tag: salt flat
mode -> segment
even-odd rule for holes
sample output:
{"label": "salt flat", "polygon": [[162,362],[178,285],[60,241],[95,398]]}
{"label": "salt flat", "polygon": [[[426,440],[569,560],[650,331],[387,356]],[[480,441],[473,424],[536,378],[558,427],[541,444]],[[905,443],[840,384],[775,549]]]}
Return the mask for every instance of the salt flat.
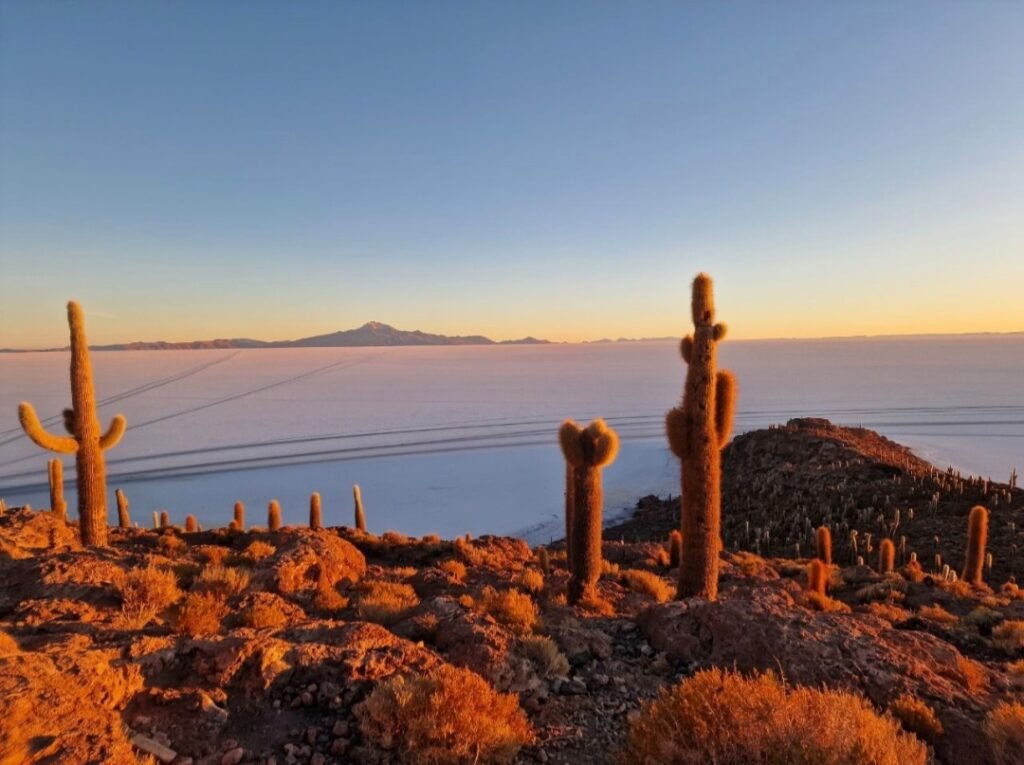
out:
{"label": "salt flat", "polygon": [[[671,341],[536,346],[97,352],[92,353],[103,422],[119,410],[127,416],[130,429],[120,445],[107,454],[111,489],[122,486],[131,499],[134,519],[145,523],[152,509],[166,508],[179,523],[191,511],[206,525],[226,523],[234,500],[246,502],[252,523],[262,518],[269,498],[281,500],[286,522],[304,522],[309,492],[321,492],[327,523],[351,522],[350,485],[362,484],[371,529],[440,534],[529,532],[534,540],[556,534],[562,507],[563,464],[554,436],[561,419],[604,416],[625,440],[619,459],[605,471],[606,512],[615,514],[646,493],[677,493],[677,464],[664,446],[663,413],[679,399],[685,367]],[[1024,335],[959,337],[725,342],[720,361],[740,377],[737,432],[800,416],[824,416],[838,423],[874,428],[937,463],[1004,479],[1014,466],[1024,470]],[[54,418],[69,401],[67,352],[0,355],[0,494],[11,504],[46,505],[45,454],[19,432],[16,403],[30,399],[42,417]],[[70,480],[74,460],[65,459]]]}

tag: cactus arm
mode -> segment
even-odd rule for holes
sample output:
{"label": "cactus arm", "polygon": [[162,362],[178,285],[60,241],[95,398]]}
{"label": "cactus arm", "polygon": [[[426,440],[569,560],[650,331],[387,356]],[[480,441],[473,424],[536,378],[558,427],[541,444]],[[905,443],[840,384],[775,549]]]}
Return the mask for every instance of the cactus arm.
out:
{"label": "cactus arm", "polygon": [[117,445],[125,433],[126,427],[126,419],[121,413],[114,416],[106,433],[101,436],[99,444],[101,449],[105,450]]}
{"label": "cactus arm", "polygon": [[687,335],[681,340],[680,349],[681,356],[686,363],[689,364],[691,360],[692,356],[694,340],[692,335]]}
{"label": "cactus arm", "polygon": [[78,443],[74,438],[64,437],[54,435],[45,430],[31,404],[24,402],[19,405],[19,420],[22,427],[28,437],[41,448],[60,453],[75,453],[78,449]]}
{"label": "cactus arm", "polygon": [[559,433],[559,441],[565,460],[575,467],[582,467],[585,461],[585,457],[580,437],[583,431],[575,422],[570,419],[565,421],[560,428]]}
{"label": "cactus arm", "polygon": [[732,373],[726,370],[719,370],[716,375],[716,394],[715,421],[719,442],[719,448],[724,448],[730,440],[734,421],[736,393],[736,380]]}
{"label": "cactus arm", "polygon": [[688,419],[682,407],[675,407],[666,414],[666,431],[670,448],[676,456],[682,459],[689,453],[687,442],[687,433],[689,427]]}

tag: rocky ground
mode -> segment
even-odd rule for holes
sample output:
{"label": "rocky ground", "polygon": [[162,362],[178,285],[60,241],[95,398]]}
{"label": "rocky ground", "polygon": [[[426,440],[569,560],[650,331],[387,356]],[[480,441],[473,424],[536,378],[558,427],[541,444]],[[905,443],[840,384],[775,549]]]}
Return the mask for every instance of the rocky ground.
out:
{"label": "rocky ground", "polygon": [[[740,437],[726,458],[727,514],[746,507],[744,517],[728,519],[726,540],[746,537],[745,520],[770,531],[760,551],[725,552],[719,602],[669,601],[673,576],[662,541],[675,523],[676,503],[648,501],[632,523],[607,535],[600,602],[588,610],[566,606],[564,560],[554,551],[548,573],[522,541],[503,538],[449,541],[363,534],[346,528],[184,532],[180,529],[113,529],[110,548],[82,550],[75,527],[45,511],[11,510],[0,522],[0,762],[209,763],[395,763],[411,761],[396,742],[379,736],[365,724],[364,701],[388,677],[429,673],[447,665],[472,669],[499,691],[514,694],[534,730],[534,740],[516,754],[516,763],[611,763],[635,711],[661,690],[706,666],[776,670],[789,682],[857,689],[882,711],[906,693],[931,706],[945,731],[930,741],[937,762],[960,765],[991,762],[981,724],[998,701],[1024,701],[1024,631],[1016,637],[1004,627],[1024,618],[1024,596],[994,564],[987,587],[972,588],[915,570],[884,576],[844,559],[839,538],[828,600],[816,600],[805,593],[805,563],[777,537],[828,514],[837,527],[875,496],[871,509],[903,508],[899,531],[917,542],[939,528],[951,560],[965,524],[958,499],[905,515],[922,490],[943,479],[958,498],[960,485],[894,446],[889,454],[871,452],[865,442],[833,445],[837,433],[819,422]],[[760,465],[748,483],[772,497],[771,509],[757,509],[753,489],[737,494],[742,464]],[[1020,513],[1019,492],[1011,492],[1009,504],[993,510],[995,527]],[[783,438],[795,451],[760,456],[754,446]],[[140,571],[152,572],[147,590],[132,589]],[[839,498],[831,506],[818,503],[831,486]],[[994,532],[999,557],[1013,543]],[[965,502],[974,501],[974,483],[965,480]]]}

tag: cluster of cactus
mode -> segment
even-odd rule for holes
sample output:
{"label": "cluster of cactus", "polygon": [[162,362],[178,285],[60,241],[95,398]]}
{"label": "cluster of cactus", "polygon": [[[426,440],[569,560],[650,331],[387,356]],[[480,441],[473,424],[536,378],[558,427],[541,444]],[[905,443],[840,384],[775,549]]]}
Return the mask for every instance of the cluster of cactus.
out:
{"label": "cluster of cactus", "polygon": [[729,441],[735,409],[736,385],[734,376],[726,370],[716,370],[717,343],[725,337],[726,325],[715,322],[712,279],[701,273],[693,281],[691,309],[695,332],[682,340],[680,350],[687,367],[682,404],[666,414],[666,429],[670,447],[681,463],[681,494],[683,546],[677,597],[682,598],[701,597],[713,600],[717,597],[719,562],[721,543],[721,451]]}
{"label": "cluster of cactus", "polygon": [[618,451],[618,436],[601,419],[597,419],[584,429],[568,419],[559,429],[559,440],[567,465],[567,484],[571,481],[573,502],[571,509],[570,535],[567,541],[567,558],[569,565],[568,601],[572,604],[596,598],[596,586],[601,572],[602,512],[603,497],[601,475],[602,468],[613,461]]}
{"label": "cluster of cactus", "polygon": [[75,454],[80,536],[83,544],[93,546],[105,546],[107,542],[106,472],[103,452],[119,443],[126,427],[126,420],[120,413],[114,417],[105,433],[101,433],[82,309],[73,301],[68,303],[67,309],[70,332],[72,408],[64,412],[65,426],[70,436],[57,436],[45,430],[31,404],[25,401],[19,405],[19,418],[21,426],[32,441],[42,448],[59,453]]}

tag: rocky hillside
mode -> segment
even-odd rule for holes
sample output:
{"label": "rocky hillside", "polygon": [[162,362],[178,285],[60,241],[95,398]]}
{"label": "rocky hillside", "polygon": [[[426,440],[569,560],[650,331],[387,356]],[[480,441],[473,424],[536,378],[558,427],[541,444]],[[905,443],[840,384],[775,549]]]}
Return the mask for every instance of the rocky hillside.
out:
{"label": "rocky hillside", "polygon": [[[875,564],[879,541],[889,535],[897,546],[899,564],[914,551],[926,570],[941,570],[946,563],[956,572],[963,568],[968,513],[973,505],[982,504],[991,511],[989,550],[992,554],[991,581],[1002,582],[1011,576],[1024,580],[1024,490],[984,478],[964,476],[934,466],[912,454],[910,450],[868,429],[839,427],[821,419],[793,419],[785,425],[738,435],[723,452],[723,528],[726,548],[801,559],[814,556],[814,529],[823,523],[832,529],[837,560],[852,565],[859,556]],[[679,523],[679,499],[648,497],[640,501],[633,519],[605,531],[608,538],[631,540],[663,540]],[[856,530],[856,552],[849,540]],[[935,555],[942,556],[936,567]]]}

